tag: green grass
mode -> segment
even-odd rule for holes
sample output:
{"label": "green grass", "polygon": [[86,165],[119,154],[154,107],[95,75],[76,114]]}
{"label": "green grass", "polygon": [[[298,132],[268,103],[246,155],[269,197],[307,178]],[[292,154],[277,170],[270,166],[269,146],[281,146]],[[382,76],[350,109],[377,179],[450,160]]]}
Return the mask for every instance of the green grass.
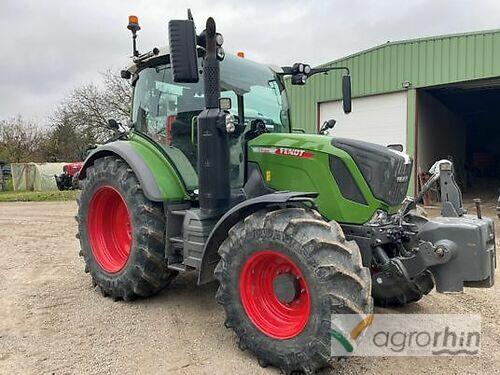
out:
{"label": "green grass", "polygon": [[13,181],[11,177],[7,177],[9,178],[6,178],[5,182],[5,186],[4,190],[9,191],[13,191]]}
{"label": "green grass", "polygon": [[0,191],[0,202],[17,202],[22,201],[26,202],[45,201],[73,201],[76,199],[77,191],[73,190],[66,191],[49,191],[45,192],[27,191]]}

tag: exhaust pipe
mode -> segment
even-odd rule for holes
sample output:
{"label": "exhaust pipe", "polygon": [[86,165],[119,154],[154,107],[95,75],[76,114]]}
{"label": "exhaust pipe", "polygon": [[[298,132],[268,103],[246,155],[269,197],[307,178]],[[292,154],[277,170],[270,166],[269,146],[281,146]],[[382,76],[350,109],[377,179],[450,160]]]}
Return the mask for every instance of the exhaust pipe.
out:
{"label": "exhaust pipe", "polygon": [[189,83],[198,82],[198,60],[196,42],[206,49],[203,66],[205,108],[198,117],[198,179],[199,201],[202,219],[207,219],[220,217],[228,210],[230,202],[229,156],[228,137],[226,126],[226,113],[219,107],[220,89],[220,71],[219,62],[224,56],[222,48],[217,43],[216,25],[213,18],[207,18],[206,29],[197,37],[191,13],[188,9],[188,20],[170,20],[169,28],[170,56],[174,81],[181,83]]}
{"label": "exhaust pipe", "polygon": [[198,165],[199,187],[199,200],[202,217],[208,218],[221,216],[228,210],[230,203],[229,153],[228,136],[226,129],[226,113],[219,108],[220,86],[220,69],[217,55],[216,28],[215,21],[210,16],[206,23],[205,37],[206,51],[203,67],[205,98],[205,108],[198,117]]}

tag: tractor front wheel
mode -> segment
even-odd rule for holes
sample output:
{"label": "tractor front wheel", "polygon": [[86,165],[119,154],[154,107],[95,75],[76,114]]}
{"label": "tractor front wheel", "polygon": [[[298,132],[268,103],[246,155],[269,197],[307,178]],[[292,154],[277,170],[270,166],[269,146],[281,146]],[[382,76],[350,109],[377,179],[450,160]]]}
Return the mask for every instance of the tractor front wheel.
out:
{"label": "tractor front wheel", "polygon": [[[273,365],[288,373],[299,371],[310,373],[328,365],[332,357],[331,348],[331,314],[355,314],[361,317],[372,312],[371,283],[369,270],[362,266],[359,249],[355,242],[346,241],[341,228],[335,223],[326,223],[316,211],[302,208],[285,208],[259,211],[247,217],[232,228],[219,250],[221,259],[215,271],[215,276],[220,284],[217,294],[217,301],[224,307],[226,314],[226,326],[233,329],[238,337],[241,350],[247,348],[255,354],[262,366]],[[346,338],[351,332],[343,332]]]}
{"label": "tractor front wheel", "polygon": [[98,160],[86,170],[86,176],[81,185],[82,189],[78,202],[78,213],[77,217],[81,249],[80,254],[85,262],[85,271],[91,274],[94,285],[99,288],[103,295],[118,299],[129,300],[154,294],[163,288],[176,276],[176,272],[167,269],[165,258],[165,219],[160,204],[148,200],[144,195],[137,177],[123,160],[113,156],[108,156]]}

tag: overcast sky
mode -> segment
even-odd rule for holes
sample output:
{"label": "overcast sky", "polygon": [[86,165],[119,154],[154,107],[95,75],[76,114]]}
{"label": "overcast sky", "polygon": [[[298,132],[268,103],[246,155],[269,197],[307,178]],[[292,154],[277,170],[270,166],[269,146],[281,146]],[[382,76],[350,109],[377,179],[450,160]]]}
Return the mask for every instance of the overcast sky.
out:
{"label": "overcast sky", "polygon": [[214,16],[219,31],[224,34],[226,52],[244,51],[247,57],[260,62],[283,65],[298,61],[320,64],[385,42],[427,36],[500,28],[500,0],[365,0],[335,1],[234,0],[230,1],[209,0],[0,0],[0,32],[2,57],[0,61],[0,120],[18,115],[44,123],[61,99],[73,88],[84,83],[99,81],[99,73],[109,68],[120,69],[128,64],[131,47],[130,35],[126,27],[128,14],[138,15],[142,29],[139,33],[138,42],[141,52],[167,44],[167,20],[185,18],[187,7],[191,7],[199,32],[208,16]]}

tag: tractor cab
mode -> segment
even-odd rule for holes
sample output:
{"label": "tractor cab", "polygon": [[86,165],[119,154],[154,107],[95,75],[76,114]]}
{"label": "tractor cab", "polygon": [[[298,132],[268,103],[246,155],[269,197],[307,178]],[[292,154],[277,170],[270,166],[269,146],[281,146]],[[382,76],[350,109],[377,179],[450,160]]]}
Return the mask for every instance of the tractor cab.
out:
{"label": "tractor cab", "polygon": [[[192,83],[177,83],[173,81],[169,54],[157,55],[135,71],[134,90],[131,121],[134,129],[148,136],[162,147],[179,171],[188,190],[195,191],[198,187],[197,164],[197,117],[205,107],[203,71],[198,82]],[[262,131],[273,133],[288,133],[290,129],[286,95],[279,77],[267,66],[242,58],[227,54],[220,65],[221,98],[230,99],[231,106],[227,110],[228,121],[235,123],[235,129],[229,141],[230,153],[230,176],[231,188],[241,188],[244,182],[245,142],[252,127],[252,123],[264,124]]]}

